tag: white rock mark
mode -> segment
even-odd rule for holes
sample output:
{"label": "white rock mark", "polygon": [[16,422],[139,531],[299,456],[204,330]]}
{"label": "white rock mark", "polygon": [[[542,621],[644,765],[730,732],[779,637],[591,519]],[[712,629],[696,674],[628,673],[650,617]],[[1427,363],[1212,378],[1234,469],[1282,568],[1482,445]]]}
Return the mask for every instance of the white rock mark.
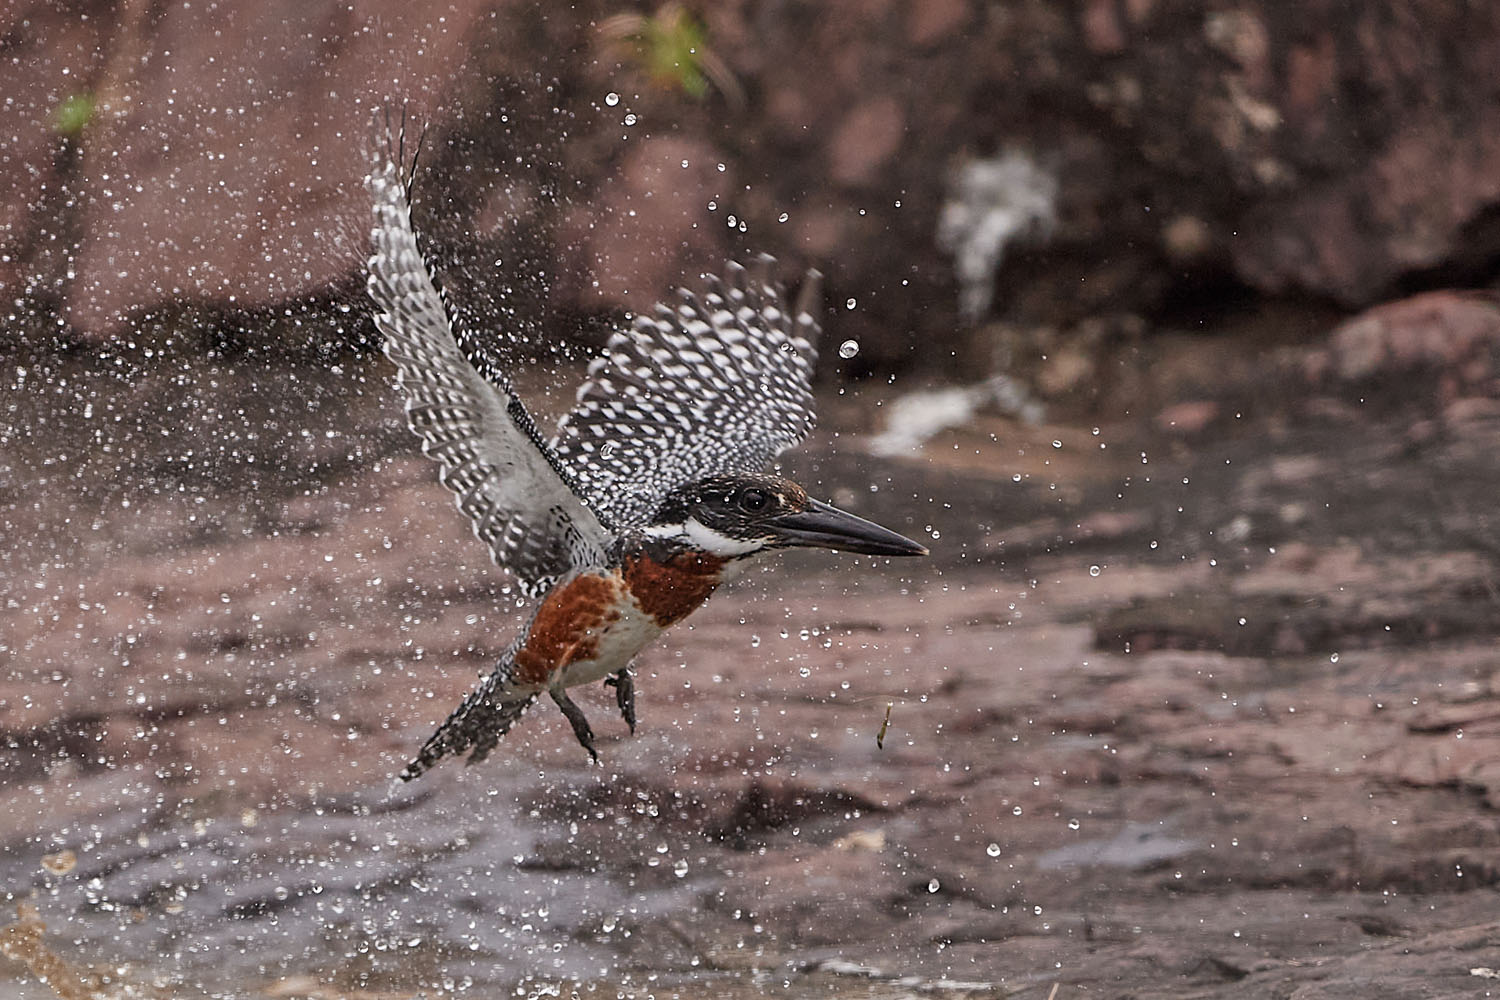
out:
{"label": "white rock mark", "polygon": [[967,322],[976,322],[984,316],[993,301],[995,277],[1007,247],[1023,240],[1043,241],[1050,236],[1054,226],[1058,182],[1054,173],[1044,168],[1027,152],[1012,149],[990,159],[972,160],[959,169],[940,215],[937,238],[940,247],[953,255],[960,286],[960,313]]}

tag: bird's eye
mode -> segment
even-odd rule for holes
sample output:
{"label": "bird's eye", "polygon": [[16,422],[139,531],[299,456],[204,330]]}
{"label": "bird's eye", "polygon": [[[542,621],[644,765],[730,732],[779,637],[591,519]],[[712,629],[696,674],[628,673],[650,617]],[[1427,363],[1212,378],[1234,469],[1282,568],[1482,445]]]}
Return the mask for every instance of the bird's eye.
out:
{"label": "bird's eye", "polygon": [[739,496],[739,506],[745,511],[753,513],[763,511],[771,501],[767,491],[757,488],[750,488],[741,492]]}

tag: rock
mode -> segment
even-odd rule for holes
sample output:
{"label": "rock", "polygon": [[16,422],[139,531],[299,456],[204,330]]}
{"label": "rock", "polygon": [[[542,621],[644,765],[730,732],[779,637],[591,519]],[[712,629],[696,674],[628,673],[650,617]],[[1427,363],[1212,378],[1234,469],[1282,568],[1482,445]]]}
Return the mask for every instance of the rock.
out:
{"label": "rock", "polygon": [[909,10],[907,27],[909,40],[916,46],[927,47],[947,41],[970,18],[970,8],[967,0],[930,0],[925,3],[912,5]]}
{"label": "rock", "polygon": [[[288,12],[246,7],[227,22],[205,7],[179,7],[142,21],[100,19],[105,35],[98,50],[115,56],[77,80],[104,102],[78,139],[83,152],[76,177],[53,175],[51,183],[75,184],[81,196],[74,226],[81,235],[65,294],[65,317],[86,333],[119,330],[131,314],[147,306],[203,300],[252,307],[301,298],[344,279],[363,256],[359,244],[339,238],[340,227],[363,197],[357,185],[363,138],[369,131],[369,107],[348,98],[389,92],[386,38],[402,38],[405,55],[392,101],[422,122],[433,118],[439,81],[452,77],[464,57],[464,35],[484,14],[484,4],[464,0],[445,12],[445,23],[432,23],[410,5],[393,4],[372,13],[384,27],[379,37],[314,4]],[[46,17],[32,29],[43,59],[56,39]],[[32,74],[30,61],[7,61],[11,76]],[[52,109],[33,105],[28,112],[46,121]]]}
{"label": "rock", "polygon": [[1254,91],[1262,91],[1271,83],[1268,59],[1271,49],[1269,31],[1261,16],[1247,6],[1211,12],[1206,15],[1203,22],[1203,35],[1211,46],[1235,61],[1244,76],[1245,84]]}
{"label": "rock", "polygon": [[1085,42],[1089,51],[1097,55],[1120,53],[1126,47],[1127,41],[1114,0],[1091,0],[1084,9],[1082,20]]}
{"label": "rock", "polygon": [[1416,378],[1434,381],[1443,396],[1478,393],[1500,394],[1500,306],[1488,298],[1452,291],[1427,293],[1373,308],[1336,328],[1325,351],[1314,355],[1306,370],[1315,378],[1330,376],[1349,383],[1364,384],[1376,379],[1401,380],[1400,391],[1410,396]]}
{"label": "rock", "polygon": [[1175,404],[1164,409],[1158,413],[1155,422],[1158,429],[1168,433],[1184,434],[1188,435],[1200,433],[1213,421],[1218,417],[1220,410],[1219,404],[1211,400],[1192,400]]}
{"label": "rock", "polygon": [[1443,419],[1448,425],[1463,424],[1484,421],[1490,421],[1500,418],[1500,399],[1489,397],[1466,397],[1455,400],[1446,406],[1443,412]]}
{"label": "rock", "polygon": [[[312,2],[288,19],[257,6],[224,21],[194,5],[146,17],[102,8],[86,22],[35,0],[17,12],[29,27],[0,70],[0,136],[11,159],[0,194],[0,294],[22,303],[18,326],[40,340],[65,331],[93,339],[121,334],[146,310],[170,316],[200,306],[248,340],[277,336],[262,313],[289,300],[315,312],[357,287],[362,254],[360,173],[370,102],[390,101],[433,129],[418,193],[442,204],[417,212],[449,259],[465,256],[486,285],[517,285],[513,274],[492,275],[497,256],[537,287],[505,301],[549,336],[576,335],[579,316],[636,304],[715,257],[762,250],[828,271],[831,294],[861,302],[837,321],[872,370],[913,364],[913,335],[942,337],[919,361],[966,370],[987,362],[961,328],[953,262],[932,239],[950,177],[1007,149],[1026,149],[1058,184],[1051,243],[1005,257],[977,324],[992,320],[1067,328],[1104,309],[1157,317],[1212,277],[1269,296],[1295,295],[1364,309],[1407,281],[1484,272],[1490,257],[1489,215],[1500,200],[1500,112],[1489,87],[1500,52],[1500,8],[1448,0],[1290,6],[1254,0],[1189,15],[1150,0],[1089,0],[1070,11],[1043,3],[981,8],[965,0],[909,5],[838,0],[810,10],[733,0],[704,9],[701,42],[722,65],[721,82],[688,86],[689,71],[660,72],[600,35],[598,3],[563,12],[463,1],[441,12],[379,0],[356,11]],[[652,142],[712,150],[727,172],[706,180],[656,169]],[[508,188],[522,189],[527,242],[491,255]],[[704,195],[722,197],[717,215],[692,217]]]}
{"label": "rock", "polygon": [[1170,258],[1178,264],[1189,264],[1199,261],[1207,256],[1213,244],[1213,235],[1203,220],[1191,215],[1179,215],[1169,221],[1162,231],[1162,242]]}
{"label": "rock", "polygon": [[858,105],[846,115],[829,142],[830,177],[838,183],[853,186],[865,186],[875,179],[877,172],[900,148],[905,128],[905,118],[900,107],[893,98],[883,97]]}
{"label": "rock", "polygon": [[726,157],[700,138],[643,138],[633,144],[619,165],[617,176],[605,180],[594,202],[570,211],[560,226],[559,243],[571,259],[565,272],[588,276],[582,287],[571,288],[564,284],[557,291],[584,304],[649,310],[668,287],[695,282],[697,274],[705,270],[719,271],[727,254],[724,237],[727,218],[733,216],[734,175],[718,169]]}
{"label": "rock", "polygon": [[[1026,428],[996,419],[959,439],[966,463],[883,461],[851,445],[869,408],[825,406],[824,436],[793,459],[858,511],[916,534],[931,521],[932,556],[898,566],[820,553],[789,553],[766,575],[751,572],[637,659],[641,730],[629,737],[606,689],[575,691],[598,732],[603,766],[592,765],[557,712],[538,705],[481,765],[446,764],[406,787],[391,776],[504,648],[524,616],[401,422],[384,361],[271,369],[182,363],[132,386],[87,356],[32,375],[47,391],[12,394],[13,420],[49,433],[10,439],[0,497],[7,590],[0,619],[0,880],[15,897],[34,893],[61,958],[90,963],[123,993],[306,992],[310,982],[343,996],[413,996],[465,975],[475,996],[575,974],[631,988],[712,974],[730,990],[760,990],[771,968],[793,995],[1003,993],[1176,994],[1227,999],[1297,996],[1464,995],[1500,966],[1494,896],[1500,881],[1500,691],[1490,519],[1500,482],[1500,426],[1479,419],[1412,448],[1396,443],[1405,421],[1281,424],[1250,407],[1215,440],[1169,442],[1119,424]],[[179,470],[180,441],[159,432],[163,397],[198,385],[260,432],[240,460]],[[310,386],[347,382],[336,442],[301,445]],[[44,458],[105,449],[116,459],[55,470]],[[356,442],[335,475],[296,469]],[[119,421],[76,420],[85,399]]]}

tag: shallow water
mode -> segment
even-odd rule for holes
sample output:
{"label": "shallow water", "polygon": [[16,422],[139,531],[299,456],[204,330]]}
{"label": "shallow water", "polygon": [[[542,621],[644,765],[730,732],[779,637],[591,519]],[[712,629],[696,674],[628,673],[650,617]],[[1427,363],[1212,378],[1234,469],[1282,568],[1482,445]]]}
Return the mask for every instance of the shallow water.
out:
{"label": "shallow water", "polygon": [[[879,393],[828,398],[826,426],[791,467],[817,493],[931,543],[931,560],[892,562],[803,552],[727,590],[640,659],[641,734],[628,737],[604,690],[582,696],[605,762],[593,768],[550,705],[525,720],[481,767],[444,766],[410,787],[390,778],[507,642],[522,613],[406,435],[381,364],[358,358],[318,365],[31,363],[16,392],[0,477],[0,648],[0,887],[35,906],[55,955],[129,995],[317,996],[368,995],[795,996],[1070,995],[1079,990],[1195,996],[1271,995],[1298,981],[1334,988],[1368,973],[1469,989],[1471,967],[1500,966],[1493,929],[1497,796],[1494,548],[1488,542],[1500,425],[1476,421],[1414,446],[1402,420],[1247,421],[1199,439],[1163,437],[1134,425],[1024,428],[992,416],[931,441],[921,456],[875,460],[862,445]],[[20,963],[0,959],[0,997],[48,997]]]}

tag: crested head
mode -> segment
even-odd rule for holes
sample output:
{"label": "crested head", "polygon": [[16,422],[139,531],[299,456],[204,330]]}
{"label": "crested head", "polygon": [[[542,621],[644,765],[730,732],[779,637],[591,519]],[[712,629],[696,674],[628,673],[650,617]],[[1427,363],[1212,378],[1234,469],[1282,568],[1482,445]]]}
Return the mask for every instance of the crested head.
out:
{"label": "crested head", "polygon": [[702,551],[723,559],[740,559],[771,550],[794,546],[820,547],[879,555],[926,555],[926,548],[880,526],[811,498],[799,484],[771,473],[709,476],[680,487],[668,494],[643,532],[650,537],[677,547]]}

